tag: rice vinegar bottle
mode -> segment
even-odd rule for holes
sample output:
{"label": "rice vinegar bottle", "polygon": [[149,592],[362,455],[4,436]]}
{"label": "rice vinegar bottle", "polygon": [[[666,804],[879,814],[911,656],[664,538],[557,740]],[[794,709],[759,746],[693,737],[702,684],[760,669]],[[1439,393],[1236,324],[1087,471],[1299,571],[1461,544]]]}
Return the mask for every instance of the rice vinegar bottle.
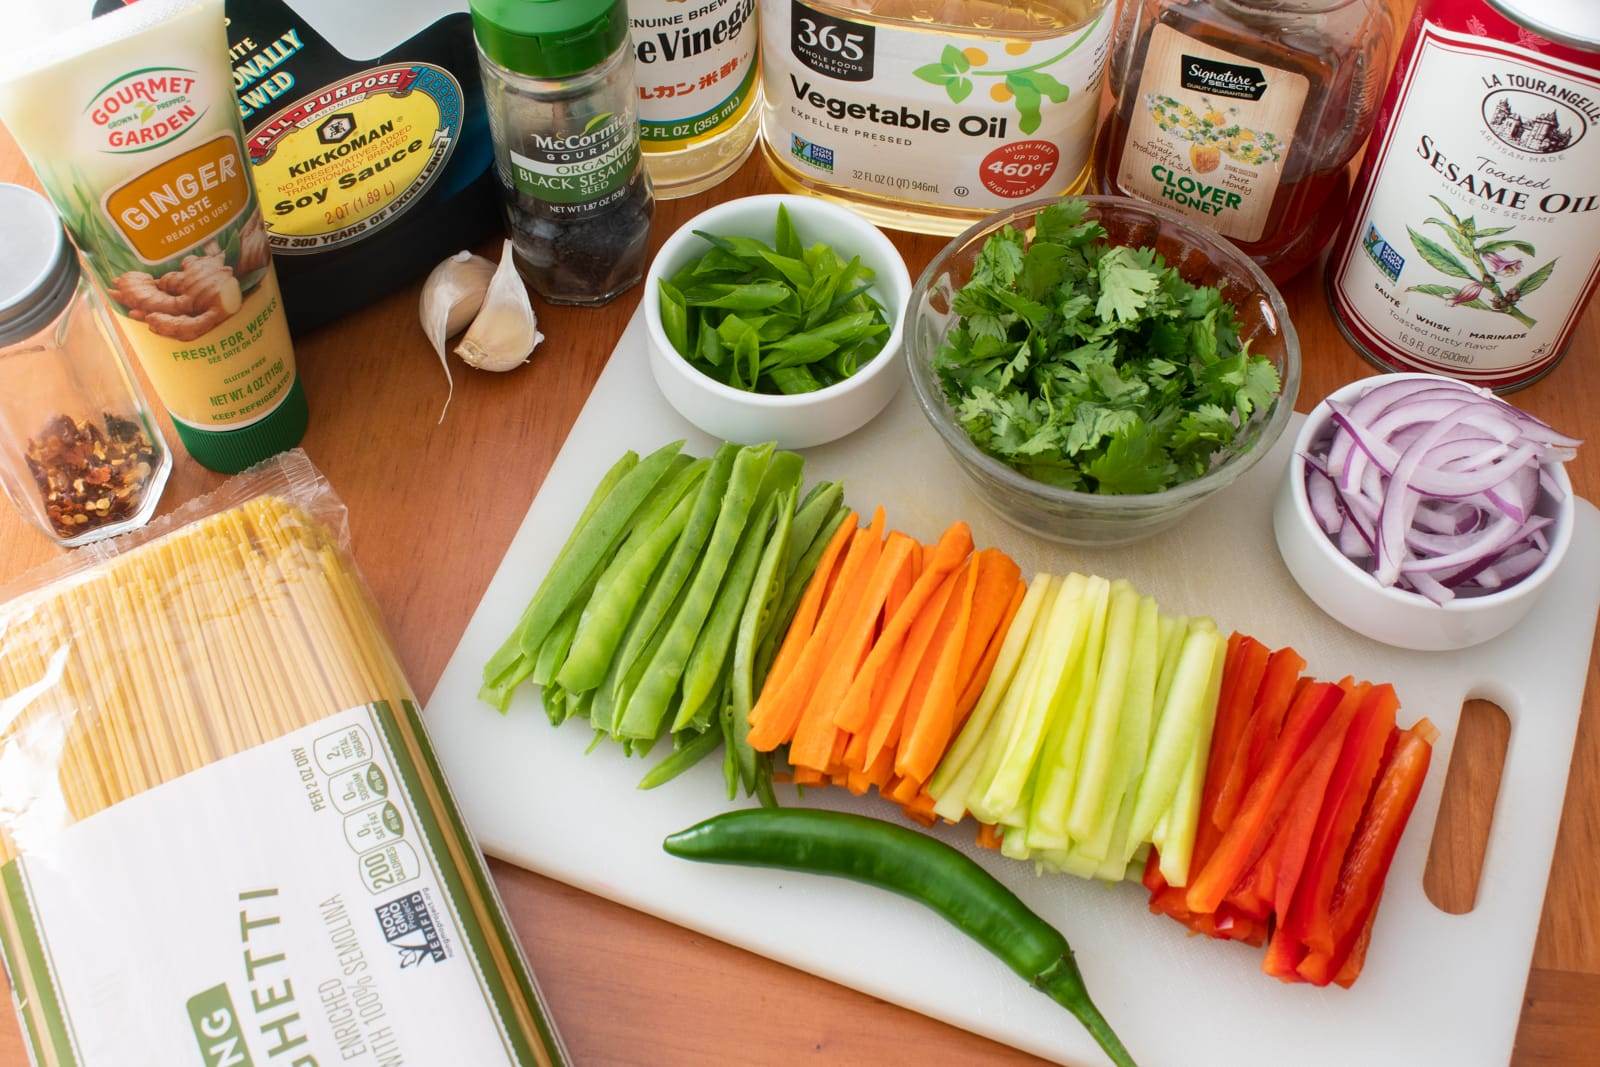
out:
{"label": "rice vinegar bottle", "polygon": [[629,15],[635,53],[642,152],[658,200],[688,196],[719,184],[743,163],[753,147],[758,130],[761,90],[758,64],[756,0],[630,0]]}

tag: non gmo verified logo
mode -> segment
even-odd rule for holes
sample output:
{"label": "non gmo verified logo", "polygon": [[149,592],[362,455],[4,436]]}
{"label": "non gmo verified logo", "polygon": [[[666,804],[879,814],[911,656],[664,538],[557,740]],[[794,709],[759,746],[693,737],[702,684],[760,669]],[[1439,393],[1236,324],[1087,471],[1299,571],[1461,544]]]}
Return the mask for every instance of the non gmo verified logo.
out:
{"label": "non gmo verified logo", "polygon": [[418,891],[397,898],[374,909],[385,939],[396,951],[401,969],[411,968],[426,962],[441,962],[447,958],[448,954],[424,894]]}
{"label": "non gmo verified logo", "polygon": [[1404,257],[1382,237],[1369,221],[1362,245],[1373,262],[1392,282],[1397,282],[1405,262]]}
{"label": "non gmo verified logo", "polygon": [[791,134],[791,154],[800,161],[825,172],[832,173],[834,169],[834,151],[816,144],[796,135]]}
{"label": "non gmo verified logo", "polygon": [[99,131],[103,141],[100,150],[112,154],[128,154],[149,150],[174,140],[202,118],[207,110],[196,104],[196,72],[186,68],[143,68],[123,75],[96,91],[82,112]]}

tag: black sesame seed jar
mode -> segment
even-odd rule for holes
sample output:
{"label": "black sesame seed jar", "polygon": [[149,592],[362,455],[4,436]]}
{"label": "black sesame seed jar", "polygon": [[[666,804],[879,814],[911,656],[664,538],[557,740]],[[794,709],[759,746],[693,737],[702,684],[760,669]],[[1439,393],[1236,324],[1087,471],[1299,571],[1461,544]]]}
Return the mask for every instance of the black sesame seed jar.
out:
{"label": "black sesame seed jar", "polygon": [[623,0],[472,0],[471,8],[497,164],[517,265],[528,284],[545,299],[558,303],[590,305],[603,304],[638,282],[644,272],[653,202],[649,179],[641,164],[633,54]]}

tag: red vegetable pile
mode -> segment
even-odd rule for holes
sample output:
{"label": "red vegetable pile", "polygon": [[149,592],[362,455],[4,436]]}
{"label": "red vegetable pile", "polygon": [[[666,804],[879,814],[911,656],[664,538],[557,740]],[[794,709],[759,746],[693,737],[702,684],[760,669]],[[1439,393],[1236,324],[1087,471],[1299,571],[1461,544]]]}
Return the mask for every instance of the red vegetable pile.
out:
{"label": "red vegetable pile", "polygon": [[1188,885],[1170,887],[1160,873],[1158,854],[1152,853],[1144,874],[1152,912],[1166,914],[1207,936],[1267,946],[1262,970],[1284,981],[1349,986],[1360,973],[1387,872],[1426,775],[1437,731],[1426,718],[1403,731],[1395,723],[1400,704],[1392,687],[1345,679],[1335,685],[1300,676],[1307,663],[1292,648],[1270,652],[1255,639],[1235,633],[1229,641]]}
{"label": "red vegetable pile", "polygon": [[1318,522],[1346,557],[1368,570],[1381,584],[1420,593],[1437,603],[1507,588],[1533,572],[1549,553],[1549,530],[1564,494],[1553,472],[1581,443],[1475,386],[1441,379],[1405,379],[1374,386],[1349,405],[1329,398],[1332,430],[1306,453],[1308,502]]}

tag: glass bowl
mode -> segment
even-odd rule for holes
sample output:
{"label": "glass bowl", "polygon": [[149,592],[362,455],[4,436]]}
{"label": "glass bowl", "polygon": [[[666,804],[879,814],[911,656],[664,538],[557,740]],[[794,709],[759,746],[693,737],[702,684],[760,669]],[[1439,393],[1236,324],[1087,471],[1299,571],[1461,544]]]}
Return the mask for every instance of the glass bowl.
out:
{"label": "glass bowl", "polygon": [[913,290],[905,324],[906,355],[913,386],[924,413],[984,501],[1005,520],[1039,536],[1067,544],[1107,546],[1130,543],[1166,530],[1208,497],[1232,483],[1272,448],[1288,423],[1300,383],[1300,345],[1280,293],[1258,266],[1223,238],[1195,228],[1174,212],[1134,199],[1117,196],[1083,196],[1113,244],[1154,247],[1189,283],[1218,287],[1235,310],[1241,339],[1276,365],[1282,386],[1272,405],[1256,409],[1231,447],[1217,454],[1206,474],[1160,493],[1120,495],[1084,493],[1037,482],[977,448],[958,421],[934,369],[934,361],[958,318],[951,310],[953,293],[969,279],[979,252],[988,236],[1008,224],[1031,233],[1035,214],[1056,200],[1033,201],[996,214],[954,238],[923,272]]}

